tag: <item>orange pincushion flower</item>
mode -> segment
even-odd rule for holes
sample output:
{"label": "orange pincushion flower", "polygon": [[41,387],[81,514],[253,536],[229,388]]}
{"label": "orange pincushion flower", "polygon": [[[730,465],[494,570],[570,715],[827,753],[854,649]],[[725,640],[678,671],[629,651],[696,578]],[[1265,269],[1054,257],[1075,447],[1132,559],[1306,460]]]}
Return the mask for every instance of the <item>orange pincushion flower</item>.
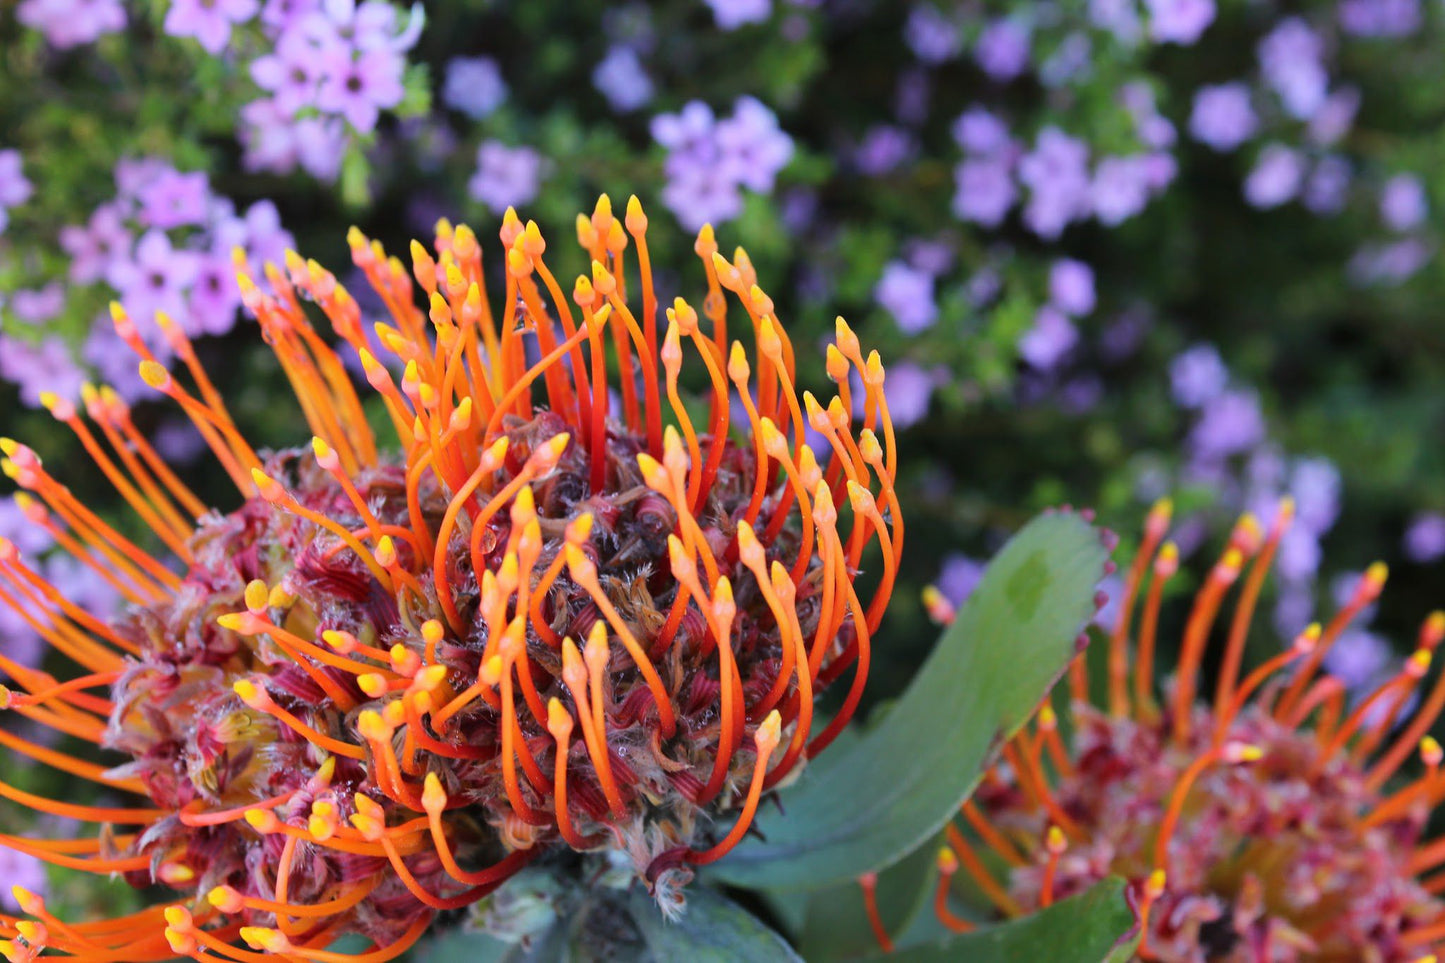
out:
{"label": "orange pincushion flower", "polygon": [[[1312,625],[1282,652],[1241,676],[1244,647],[1257,599],[1294,508],[1286,500],[1267,536],[1250,516],[1243,517],[1194,600],[1181,642],[1179,666],[1160,703],[1155,697],[1152,665],[1164,586],[1179,568],[1176,548],[1164,539],[1171,515],[1167,501],[1150,512],[1142,547],[1128,574],[1118,622],[1110,635],[1105,705],[1091,705],[1080,661],[1072,675],[1073,733],[1067,742],[1049,705],[1012,741],[949,832],[935,904],[940,918],[955,930],[969,927],[948,908],[948,881],[962,867],[1004,916],[1030,912],[1117,873],[1131,880],[1141,925],[1140,958],[1175,963],[1357,963],[1405,963],[1434,959],[1431,948],[1445,941],[1445,873],[1427,873],[1445,861],[1445,840],[1426,840],[1426,822],[1445,794],[1441,747],[1425,734],[1445,706],[1445,675],[1438,678],[1416,715],[1407,722],[1407,707],[1445,633],[1445,613],[1433,613],[1422,625],[1417,649],[1398,673],[1351,708],[1341,681],[1321,671],[1326,652],[1357,614],[1379,597],[1386,575],[1383,564],[1370,567],[1346,606],[1325,626]],[[1208,703],[1197,702],[1201,662],[1229,590],[1243,578],[1242,589],[1225,638],[1218,684]],[[1389,787],[1399,767],[1418,750],[1425,767],[1420,777]],[[1135,636],[1132,615],[1141,593],[1145,597]]]}
{"label": "orange pincushion flower", "polygon": [[[618,221],[605,196],[577,231],[593,267],[566,295],[544,262],[542,234],[509,210],[499,233],[506,252],[504,301],[496,317],[483,293],[481,247],[470,229],[440,224],[433,253],[413,243],[411,271],[353,230],[352,255],[392,314],[375,331],[404,368],[399,383],[368,349],[358,304],[323,267],[290,254],[284,270],[267,265],[272,295],[241,275],[243,297],[287,374],[314,438],[309,447],[259,454],[243,439],[181,330],[157,319],[195,386],[187,389],[151,355],[122,311],[116,329],[141,356],[144,380],[185,408],[244,498],[229,514],[211,511],[163,464],[112,391],[86,389],[83,407],[100,434],[65,400],[47,399],[116,488],[182,564],[170,568],[112,528],[50,476],[32,450],[5,439],[5,472],[23,488],[26,512],[128,599],[128,613],[107,625],[65,600],[6,543],[0,543],[0,603],[49,613],[35,627],[86,674],[64,682],[0,659],[22,692],[2,691],[8,709],[132,760],[112,770],[0,731],[7,748],[140,801],[109,809],[40,798],[0,783],[0,793],[23,806],[105,826],[92,841],[0,838],[0,843],[64,866],[172,887],[187,905],[155,906],[120,920],[65,924],[27,893],[24,919],[0,917],[6,958],[27,961],[49,946],[83,959],[254,959],[259,951],[330,963],[338,934],[363,932],[376,946],[357,960],[390,960],[417,940],[437,911],[468,905],[553,848],[623,850],[667,910],[678,910],[691,867],[721,858],[748,830],[762,794],[831,742],[857,706],[903,544],[883,368],[840,319],[827,364],[838,393],[827,405],[796,389],[793,347],[742,250],[725,260],[706,227],[695,244],[708,284],[702,315],[680,297],[667,310],[659,338],[643,211],[634,197]],[[399,438],[399,456],[381,454],[340,358],[308,323],[304,302],[315,302],[361,364]],[[678,382],[689,354],[711,384],[707,426],[693,424]],[[851,669],[843,711],[814,732],[813,696]],[[737,298],[756,353],[729,339],[727,291]],[[882,576],[866,602],[854,582],[866,552],[877,552]],[[637,252],[640,300],[627,298],[627,247]],[[821,461],[802,441],[810,425],[828,442]],[[850,396],[851,372],[862,375],[863,398]]]}

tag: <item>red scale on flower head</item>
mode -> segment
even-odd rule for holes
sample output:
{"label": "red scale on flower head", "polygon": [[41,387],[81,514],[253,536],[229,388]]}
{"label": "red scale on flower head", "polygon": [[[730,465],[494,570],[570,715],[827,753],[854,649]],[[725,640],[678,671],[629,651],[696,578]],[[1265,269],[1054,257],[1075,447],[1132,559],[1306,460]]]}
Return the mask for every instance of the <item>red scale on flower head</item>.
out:
{"label": "red scale on flower head", "polygon": [[[85,843],[0,837],[0,843],[65,866],[171,886],[190,907],[151,907],[120,920],[72,924],[0,916],[0,952],[24,960],[46,946],[83,958],[255,960],[257,951],[331,963],[335,936],[359,931],[376,945],[354,959],[376,963],[404,953],[438,912],[476,902],[530,861],[562,848],[626,851],[665,909],[676,909],[693,867],[722,857],[747,833],[763,794],[831,740],[856,706],[904,542],[882,368],[841,320],[827,367],[841,394],[826,404],[796,387],[794,350],[744,251],[723,259],[708,227],[696,243],[706,282],[701,313],[680,297],[659,316],[642,211],[634,197],[619,221],[605,196],[577,231],[592,268],[566,291],[549,269],[541,231],[509,211],[502,225],[504,289],[495,314],[484,292],[481,245],[469,228],[440,223],[433,252],[413,243],[410,268],[355,230],[348,236],[353,258],[389,311],[374,328],[399,377],[369,349],[358,304],[324,267],[293,254],[265,271],[269,293],[243,273],[241,293],[293,388],[312,443],[262,457],[246,442],[178,325],[160,322],[186,372],[165,370],[116,307],[116,330],[140,355],[142,377],[188,413],[243,498],[230,513],[210,512],[152,450],[109,389],[86,389],[85,407],[101,435],[59,398],[49,404],[135,511],[185,564],[183,576],[108,525],[47,474],[33,451],[5,439],[3,470],[25,490],[27,514],[132,602],[128,614],[110,626],[69,605],[12,552],[0,552],[0,605],[42,591],[42,635],[89,674],[64,683],[11,664],[11,710],[132,760],[114,770],[5,735],[7,748],[138,799],[132,808],[95,808],[29,796],[0,783],[0,793],[34,809],[122,828]],[[344,352],[355,351],[373,395],[364,403],[335,350],[310,326],[308,301],[328,317]],[[843,711],[820,733],[812,725],[812,700],[826,683],[849,679]],[[678,383],[689,368],[711,385],[702,409],[687,408]],[[396,454],[384,453],[368,423],[370,405],[395,429]],[[866,599],[853,583],[867,552],[882,581]],[[865,386],[857,425],[848,380],[855,371]],[[802,443],[810,424],[828,441],[820,456]],[[732,392],[745,398],[746,420],[732,417]]]}

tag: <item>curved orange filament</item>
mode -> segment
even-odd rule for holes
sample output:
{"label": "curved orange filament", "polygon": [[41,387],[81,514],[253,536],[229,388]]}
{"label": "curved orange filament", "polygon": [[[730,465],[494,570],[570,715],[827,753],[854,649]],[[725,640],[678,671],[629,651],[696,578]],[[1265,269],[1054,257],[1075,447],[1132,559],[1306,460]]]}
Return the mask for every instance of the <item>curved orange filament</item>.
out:
{"label": "curved orange filament", "polygon": [[875,939],[883,953],[888,954],[894,953],[895,945],[884,924],[878,906],[876,893],[877,873],[868,872],[860,876],[857,881],[862,894],[867,918]]}
{"label": "curved orange filament", "polygon": [[1005,890],[981,861],[966,838],[951,821],[945,827],[948,843],[961,865],[984,894],[1005,916],[1012,917],[1023,915],[1023,910],[1019,905]]}
{"label": "curved orange filament", "polygon": [[975,928],[973,923],[956,915],[949,906],[948,900],[953,878],[959,867],[958,858],[949,847],[945,846],[940,849],[937,859],[939,877],[935,887],[932,906],[936,917],[945,928],[954,933],[970,932]]}
{"label": "curved orange filament", "polygon": [[1151,509],[1146,522],[1144,539],[1130,567],[1117,621],[1109,637],[1108,662],[1108,703],[1110,713],[1116,717],[1126,715],[1130,709],[1127,689],[1128,669],[1128,645],[1133,610],[1146,570],[1167,529],[1172,511],[1172,503],[1166,499],[1156,503]]}

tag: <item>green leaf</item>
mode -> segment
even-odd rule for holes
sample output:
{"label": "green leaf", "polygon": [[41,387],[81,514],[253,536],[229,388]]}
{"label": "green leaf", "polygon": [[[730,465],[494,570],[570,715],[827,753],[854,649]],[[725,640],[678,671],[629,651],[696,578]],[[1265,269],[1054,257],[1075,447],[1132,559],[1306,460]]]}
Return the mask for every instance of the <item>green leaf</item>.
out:
{"label": "green leaf", "polygon": [[639,887],[633,887],[628,908],[649,950],[648,959],[659,963],[685,959],[690,963],[772,963],[776,961],[802,961],[783,938],[741,907],[703,886],[695,886],[688,889],[686,913],[676,922],[665,921],[651,896]]}
{"label": "green leaf", "polygon": [[457,929],[422,943],[415,951],[415,958],[422,963],[500,963],[504,961],[525,959],[524,953],[517,945],[504,942],[484,933],[461,929]]}
{"label": "green leaf", "polygon": [[[871,955],[879,950],[877,938],[868,920],[861,888],[854,880],[835,886],[799,894],[807,898],[796,942],[800,952],[809,960],[841,960]],[[879,914],[885,929],[899,946],[907,945],[903,934],[910,934],[918,921],[932,919],[931,904],[937,873],[936,868],[937,838],[930,841],[879,874],[876,885],[876,898]],[[937,933],[929,932],[928,937],[947,934],[940,925]]]}
{"label": "green leaf", "polygon": [[1112,876],[1086,891],[1027,917],[898,952],[884,958],[889,963],[955,963],[964,959],[970,963],[1018,963],[1022,961],[1048,961],[1052,963],[1105,963],[1130,958],[1137,935],[1132,932],[1136,924],[1135,914],[1124,898],[1125,881]]}
{"label": "green leaf", "polygon": [[1107,554],[1096,531],[1074,514],[1056,513],[1034,519],[1003,548],[911,685],[882,721],[850,750],[824,753],[781,798],[783,813],[758,818],[762,839],[749,839],[713,869],[714,875],[734,885],[780,889],[819,887],[887,867],[918,847],[941,828],[973,790],[993,753],[1034,711],[1075,653],[1075,639],[1094,611],[1093,597]]}

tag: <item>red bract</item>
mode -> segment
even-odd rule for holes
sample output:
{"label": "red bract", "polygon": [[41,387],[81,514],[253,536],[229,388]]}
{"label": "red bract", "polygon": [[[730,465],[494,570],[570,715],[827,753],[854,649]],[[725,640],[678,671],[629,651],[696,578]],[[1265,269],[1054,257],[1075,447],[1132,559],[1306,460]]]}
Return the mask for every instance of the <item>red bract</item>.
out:
{"label": "red bract", "polygon": [[[145,802],[106,809],[38,798],[0,784],[4,795],[37,811],[132,828],[79,842],[0,837],[2,843],[62,865],[176,888],[189,906],[153,907],[123,919],[66,925],[27,895],[27,920],[2,918],[7,958],[27,961],[49,945],[81,959],[258,958],[252,949],[329,963],[337,935],[360,931],[376,944],[358,960],[392,959],[416,941],[437,911],[469,905],[549,849],[624,851],[667,911],[679,910],[692,867],[724,856],[748,831],[761,795],[830,743],[856,708],[903,544],[883,368],[840,319],[827,364],[838,393],[827,405],[796,389],[794,349],[742,250],[725,260],[705,227],[695,244],[706,279],[703,318],[681,297],[666,309],[660,345],[644,215],[635,197],[619,221],[604,196],[577,232],[593,268],[565,295],[543,260],[545,244],[536,224],[504,219],[505,293],[496,317],[483,294],[481,247],[470,229],[441,224],[433,253],[413,243],[411,270],[353,231],[352,255],[392,315],[375,332],[403,369],[399,382],[369,349],[357,303],[321,265],[295,257],[267,271],[271,295],[242,274],[243,297],[291,383],[314,438],[310,448],[258,454],[241,435],[182,332],[159,319],[194,388],[161,367],[117,308],[117,331],[141,356],[145,381],[184,407],[245,499],[229,514],[208,511],[147,445],[113,392],[86,391],[86,408],[103,441],[67,402],[48,399],[107,477],[184,565],[179,575],[79,503],[24,446],[5,441],[6,472],[24,488],[30,516],[126,595],[129,612],[107,625],[66,602],[7,545],[0,554],[0,602],[34,613],[36,629],[89,674],[65,682],[0,660],[25,693],[6,693],[8,706],[35,721],[131,758],[112,770],[0,733],[10,749]],[[401,453],[382,455],[339,357],[308,323],[304,302],[315,302],[366,372],[380,417],[393,423]],[[824,728],[813,726],[814,695],[851,670],[844,707]],[[710,384],[702,427],[681,400],[680,374],[690,364]],[[881,575],[866,602],[854,582],[867,552]],[[627,247],[636,251],[639,298],[627,299]],[[750,334],[754,353],[728,338],[730,292],[734,324]],[[826,442],[821,459],[802,441],[809,426]]]}

